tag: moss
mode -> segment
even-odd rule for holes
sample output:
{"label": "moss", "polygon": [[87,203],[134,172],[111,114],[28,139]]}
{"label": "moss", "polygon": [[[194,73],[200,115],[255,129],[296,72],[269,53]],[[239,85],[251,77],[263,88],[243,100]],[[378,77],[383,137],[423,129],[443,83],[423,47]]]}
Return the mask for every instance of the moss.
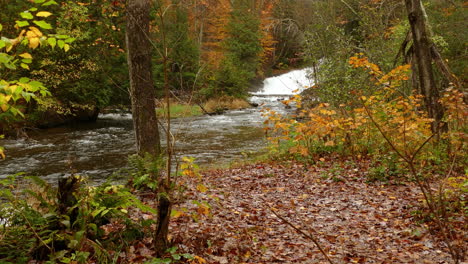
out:
{"label": "moss", "polygon": [[[170,110],[171,118],[180,118],[185,117],[198,116],[203,114],[202,111],[198,105],[182,104],[176,103],[174,103],[170,105]],[[157,115],[160,119],[166,117],[167,113],[167,109],[164,104],[156,110]]]}

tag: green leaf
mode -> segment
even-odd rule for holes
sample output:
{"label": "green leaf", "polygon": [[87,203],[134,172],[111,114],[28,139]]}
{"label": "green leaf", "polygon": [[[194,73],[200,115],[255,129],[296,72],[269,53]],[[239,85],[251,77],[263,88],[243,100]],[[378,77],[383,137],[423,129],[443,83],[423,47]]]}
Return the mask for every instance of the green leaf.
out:
{"label": "green leaf", "polygon": [[19,20],[15,21],[17,26],[19,27],[23,27],[28,26],[30,25],[28,21],[17,21]]}
{"label": "green leaf", "polygon": [[28,102],[30,101],[30,99],[35,97],[36,96],[32,93],[26,92],[23,91],[21,94],[21,95],[23,98],[24,99]]}
{"label": "green leaf", "polygon": [[184,253],[180,255],[186,259],[193,259],[193,256],[191,254],[187,253]]}
{"label": "green leaf", "polygon": [[24,63],[28,64],[32,63],[32,59],[22,59],[21,61]]}
{"label": "green leaf", "polygon": [[31,86],[31,90],[35,91],[45,89],[45,88],[41,82],[37,81],[32,81],[28,84]]}
{"label": "green leaf", "polygon": [[78,244],[78,240],[70,240],[70,241],[67,246],[72,249],[76,247]]}
{"label": "green leaf", "polygon": [[88,226],[93,232],[97,233],[98,227],[97,229],[97,225],[93,223],[89,223]]}
{"label": "green leaf", "polygon": [[112,210],[111,208],[106,208],[108,209],[103,210],[101,214],[101,216],[104,216]]}
{"label": "green leaf", "polygon": [[70,226],[70,221],[68,220],[63,220],[61,221],[60,221],[63,225],[69,228]]}
{"label": "green leaf", "polygon": [[77,39],[75,38],[68,38],[64,41],[67,43],[71,43]]}
{"label": "green leaf", "polygon": [[44,29],[52,29],[52,26],[48,23],[44,21],[40,20],[42,21],[33,21],[33,23],[40,27]]}
{"label": "green leaf", "polygon": [[58,40],[58,47],[61,49],[63,49],[65,44],[66,43],[62,40]]}
{"label": "green leaf", "polygon": [[24,118],[25,117],[23,113],[16,108],[12,106],[10,106],[9,110],[14,116],[19,115]]}
{"label": "green leaf", "polygon": [[29,11],[34,12],[38,10],[38,8],[34,7],[33,7],[29,9]]}
{"label": "green leaf", "polygon": [[25,69],[30,70],[29,65],[25,64],[26,63],[21,63],[20,66]]}
{"label": "green leaf", "polygon": [[56,38],[61,39],[66,39],[70,37],[67,35],[56,35]]}
{"label": "green leaf", "polygon": [[100,214],[100,213],[106,208],[103,207],[99,208],[95,210],[92,212],[91,211],[91,215],[93,218],[97,218],[95,217]]}
{"label": "green leaf", "polygon": [[56,2],[53,0],[47,2],[43,4],[42,5],[42,6],[57,5],[58,5],[57,2]]}
{"label": "green leaf", "polygon": [[0,31],[2,31],[3,27],[1,23],[0,26]]}
{"label": "green leaf", "polygon": [[52,48],[53,49],[55,48],[57,41],[55,38],[48,38],[47,41]]}
{"label": "green leaf", "polygon": [[6,45],[6,44],[4,40],[0,40],[0,49],[4,48]]}
{"label": "green leaf", "polygon": [[61,262],[66,264],[71,263],[72,260],[70,259],[72,258],[64,257],[60,259]]}
{"label": "green leaf", "polygon": [[25,77],[21,77],[19,80],[20,83],[27,83],[31,80],[29,78]]}
{"label": "green leaf", "polygon": [[29,11],[25,11],[21,13],[20,12],[20,16],[24,19],[33,19],[34,17]]}
{"label": "green leaf", "polygon": [[173,254],[177,251],[177,247],[172,247],[166,250],[166,251],[171,254]]}
{"label": "green leaf", "polygon": [[34,3],[39,4],[43,3],[47,0],[34,0]]}

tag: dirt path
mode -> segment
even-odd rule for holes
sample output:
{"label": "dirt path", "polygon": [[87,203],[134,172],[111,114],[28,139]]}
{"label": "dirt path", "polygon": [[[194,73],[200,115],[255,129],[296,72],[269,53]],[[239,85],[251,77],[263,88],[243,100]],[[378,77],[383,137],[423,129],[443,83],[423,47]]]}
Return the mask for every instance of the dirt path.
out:
{"label": "dirt path", "polygon": [[[315,245],[286,225],[268,209],[268,205],[278,209],[278,213],[302,229],[316,236],[334,263],[450,263],[450,258],[443,245],[439,242],[423,228],[414,224],[411,214],[421,197],[416,187],[412,185],[391,185],[367,184],[360,170],[350,167],[344,167],[341,177],[345,181],[336,181],[340,178],[324,178],[323,170],[328,168],[307,167],[293,163],[280,165],[266,164],[250,165],[236,169],[211,171],[204,174],[204,182],[210,189],[202,195],[193,192],[188,198],[208,201],[211,207],[210,216],[201,218],[196,223],[189,215],[182,215],[174,219],[171,226],[174,242],[182,244],[182,249],[202,257],[209,263],[328,263]],[[189,201],[180,206],[191,209],[198,207]],[[201,215],[207,212],[198,208]]]}

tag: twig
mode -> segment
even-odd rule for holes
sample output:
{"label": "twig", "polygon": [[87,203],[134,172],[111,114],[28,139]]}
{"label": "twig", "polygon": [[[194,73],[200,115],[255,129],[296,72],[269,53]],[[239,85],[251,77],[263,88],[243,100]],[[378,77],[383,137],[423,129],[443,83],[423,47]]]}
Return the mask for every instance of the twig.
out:
{"label": "twig", "polygon": [[[317,246],[320,251],[325,257],[330,264],[334,264],[327,254],[320,245],[317,239],[311,234],[309,234],[307,233],[295,226],[293,224],[277,213],[275,212],[275,208],[272,207],[262,199],[266,205],[274,215],[278,217],[282,222],[288,225],[294,229],[297,232],[306,238],[310,240]],[[311,230],[315,232],[313,229]]]}
{"label": "twig", "polygon": [[[434,221],[438,226],[441,230],[442,235],[445,243],[450,253],[456,264],[460,263],[457,253],[452,244],[453,236],[451,231],[449,228],[447,223],[442,222],[441,218],[445,218],[444,220],[448,220],[442,215],[441,214],[440,209],[446,210],[446,208],[438,208],[436,201],[434,200],[434,196],[431,190],[430,184],[423,177],[419,176],[414,165],[414,160],[417,155],[428,142],[432,139],[435,134],[434,133],[423,142],[415,152],[411,155],[403,155],[392,142],[384,131],[374,118],[371,112],[365,104],[365,103],[362,99],[362,104],[368,116],[374,125],[379,131],[385,140],[390,146],[408,165],[412,174],[416,181],[416,183],[422,192],[430,212],[434,215]],[[425,183],[428,186],[424,186]]]}

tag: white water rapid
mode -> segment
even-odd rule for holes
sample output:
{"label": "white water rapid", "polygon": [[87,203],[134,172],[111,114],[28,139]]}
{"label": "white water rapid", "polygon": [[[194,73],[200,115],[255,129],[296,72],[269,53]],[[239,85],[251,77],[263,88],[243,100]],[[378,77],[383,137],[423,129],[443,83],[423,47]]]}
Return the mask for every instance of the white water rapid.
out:
{"label": "white water rapid", "polygon": [[277,95],[290,95],[301,92],[305,89],[313,85],[312,79],[308,77],[311,71],[311,68],[306,68],[304,69],[296,70],[277,76],[268,78],[264,80],[262,89],[251,94],[255,95],[259,95],[263,96],[268,95],[272,96]]}

